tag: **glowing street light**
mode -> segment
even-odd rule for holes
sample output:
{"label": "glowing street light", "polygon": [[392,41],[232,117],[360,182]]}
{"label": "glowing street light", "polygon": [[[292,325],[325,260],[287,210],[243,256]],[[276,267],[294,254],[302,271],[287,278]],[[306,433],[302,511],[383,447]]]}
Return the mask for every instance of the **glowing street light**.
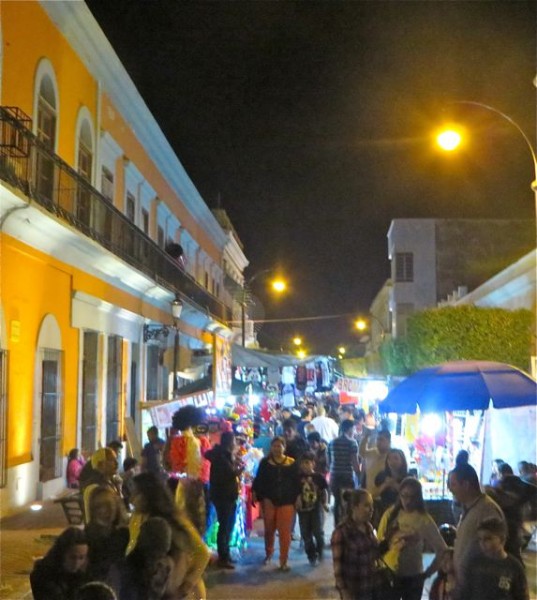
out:
{"label": "glowing street light", "polygon": [[271,282],[271,286],[273,290],[279,293],[286,291],[287,287],[287,286],[286,282],[282,279],[276,279]]}
{"label": "glowing street light", "polygon": [[301,349],[297,351],[297,357],[301,359],[304,359],[306,356],[306,351],[303,349]]}
{"label": "glowing street light", "polygon": [[292,341],[295,346],[301,346],[302,344],[302,338],[299,336],[295,336]]}
{"label": "glowing street light", "polygon": [[355,325],[356,329],[360,331],[364,331],[368,328],[368,324],[367,323],[364,319],[360,318],[355,321]]}
{"label": "glowing street light", "polygon": [[450,152],[456,150],[462,142],[462,138],[461,134],[457,131],[453,129],[447,129],[437,134],[436,140],[439,146],[444,150]]}
{"label": "glowing street light", "polygon": [[[247,299],[251,284],[258,278],[263,275],[273,272],[275,269],[265,269],[256,273],[245,281],[242,289],[241,312],[241,324],[242,346],[245,347],[246,343],[246,309]],[[280,277],[278,277],[271,280],[270,285],[271,289],[278,294],[286,291],[287,287],[285,280]]]}
{"label": "glowing street light", "polygon": [[363,332],[371,328],[371,321],[375,321],[378,325],[380,329],[381,335],[381,339],[383,340],[386,334],[386,327],[378,317],[371,313],[365,318],[360,318],[356,319],[354,323],[355,327],[358,331]]}
{"label": "glowing street light", "polygon": [[346,352],[346,348],[344,346],[340,346],[338,349],[339,354],[344,355]]}

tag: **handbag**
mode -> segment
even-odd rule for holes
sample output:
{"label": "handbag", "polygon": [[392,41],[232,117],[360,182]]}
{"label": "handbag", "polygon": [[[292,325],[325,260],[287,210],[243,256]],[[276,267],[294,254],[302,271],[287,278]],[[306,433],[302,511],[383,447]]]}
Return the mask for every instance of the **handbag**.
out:
{"label": "handbag", "polygon": [[377,583],[374,595],[375,600],[385,600],[392,597],[395,584],[395,572],[388,566],[384,560],[380,558],[379,561],[379,568],[377,572]]}

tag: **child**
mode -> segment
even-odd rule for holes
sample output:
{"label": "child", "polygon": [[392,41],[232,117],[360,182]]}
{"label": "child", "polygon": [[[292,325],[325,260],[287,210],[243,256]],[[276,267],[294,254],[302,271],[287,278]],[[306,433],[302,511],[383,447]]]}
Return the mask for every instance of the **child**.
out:
{"label": "child", "polygon": [[300,493],[296,502],[296,508],[298,513],[300,530],[306,553],[310,564],[314,566],[318,558],[320,562],[323,558],[324,539],[322,510],[328,511],[327,501],[328,497],[326,480],[323,476],[315,472],[315,457],[311,452],[305,452],[299,460],[300,480]]}
{"label": "child", "polygon": [[429,595],[429,600],[453,600],[453,591],[455,587],[455,581],[453,561],[453,547],[447,548],[442,557],[438,574],[433,581]]}
{"label": "child", "polygon": [[465,583],[459,597],[465,600],[480,600],[485,598],[489,600],[529,600],[529,593],[524,568],[518,560],[504,550],[504,546],[507,535],[506,523],[496,518],[492,517],[482,521],[478,527],[477,534],[482,554],[475,556],[466,566],[464,579]]}
{"label": "child", "polygon": [[370,522],[373,512],[373,500],[371,494],[364,489],[343,492],[343,498],[347,507],[347,516],[336,526],[331,539],[334,573],[336,584],[341,600],[373,600],[376,586],[376,563],[378,556],[378,542]]}

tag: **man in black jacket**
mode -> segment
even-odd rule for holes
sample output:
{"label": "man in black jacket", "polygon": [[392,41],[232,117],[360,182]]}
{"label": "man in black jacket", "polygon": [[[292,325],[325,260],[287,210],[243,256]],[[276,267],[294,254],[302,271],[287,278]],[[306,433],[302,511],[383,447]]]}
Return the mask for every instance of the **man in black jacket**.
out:
{"label": "man in black jacket", "polygon": [[221,438],[221,443],[205,453],[205,458],[211,462],[210,479],[210,498],[216,510],[219,525],[217,536],[217,549],[219,557],[218,565],[222,568],[229,569],[235,568],[231,561],[229,545],[231,536],[235,522],[237,500],[239,493],[240,475],[244,467],[236,461],[234,454],[235,450],[235,438],[233,432],[223,432]]}

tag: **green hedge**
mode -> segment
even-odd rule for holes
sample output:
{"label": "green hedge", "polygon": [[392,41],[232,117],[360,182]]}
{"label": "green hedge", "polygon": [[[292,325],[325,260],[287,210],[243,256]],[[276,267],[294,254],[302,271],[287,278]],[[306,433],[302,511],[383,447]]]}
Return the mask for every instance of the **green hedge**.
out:
{"label": "green hedge", "polygon": [[533,337],[533,317],[531,311],[524,309],[513,311],[497,308],[483,308],[471,306],[429,309],[412,315],[407,321],[407,338],[387,341],[381,349],[385,372],[392,375],[406,375],[423,367],[452,360],[488,360],[508,363],[529,372]]}

